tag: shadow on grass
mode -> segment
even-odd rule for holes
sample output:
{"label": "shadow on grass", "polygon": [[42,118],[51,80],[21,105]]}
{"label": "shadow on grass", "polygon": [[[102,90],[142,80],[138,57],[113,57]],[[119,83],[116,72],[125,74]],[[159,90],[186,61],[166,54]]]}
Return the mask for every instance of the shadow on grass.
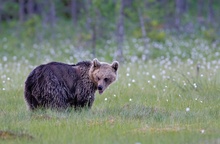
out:
{"label": "shadow on grass", "polygon": [[142,105],[125,105],[122,110],[124,110],[120,113],[123,117],[124,116],[127,118],[144,119],[148,118],[152,118],[156,121],[162,121],[169,116],[171,115],[163,109],[154,107],[149,107]]}
{"label": "shadow on grass", "polygon": [[6,140],[17,139],[25,139],[30,140],[34,139],[34,137],[28,134],[22,133],[17,133],[9,131],[1,131],[0,129],[0,139]]}
{"label": "shadow on grass", "polygon": [[49,110],[40,110],[33,113],[31,113],[31,117],[29,117],[33,120],[49,120],[64,119],[68,118],[75,119],[82,119],[80,120],[89,119],[94,119],[98,118],[103,119],[111,117],[120,117],[124,119],[128,119],[133,120],[131,119],[141,120],[145,120],[150,119],[154,121],[159,122],[165,121],[170,118],[171,114],[163,109],[162,108],[154,107],[148,107],[143,105],[133,104],[127,104],[123,106],[111,107],[109,107],[101,109],[97,109],[99,108],[89,110],[87,109],[83,109],[80,111],[73,110],[71,111],[62,111],[64,112]]}
{"label": "shadow on grass", "polygon": [[154,120],[159,122],[163,121],[169,117],[170,117],[171,114],[163,109],[161,108],[152,107],[148,107],[143,105],[131,104],[127,104],[121,107],[113,108],[108,108],[100,110],[94,111],[92,112],[96,115],[108,116],[109,115],[115,116],[119,116],[125,119],[140,119],[138,120],[149,119],[149,118],[151,119],[153,118]]}

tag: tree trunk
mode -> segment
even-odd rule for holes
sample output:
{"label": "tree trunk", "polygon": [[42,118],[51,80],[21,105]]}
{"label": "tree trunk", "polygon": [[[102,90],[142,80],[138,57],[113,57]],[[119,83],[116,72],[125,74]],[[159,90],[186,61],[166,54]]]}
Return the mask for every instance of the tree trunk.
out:
{"label": "tree trunk", "polygon": [[98,11],[94,5],[93,4],[91,0],[86,0],[86,11],[87,15],[86,24],[86,28],[89,33],[91,36],[91,43],[88,45],[90,45],[92,49],[92,53],[93,57],[96,57],[96,50],[97,34],[97,12],[98,14],[97,10]]}
{"label": "tree trunk", "polygon": [[41,24],[42,22],[42,28],[41,26],[42,30],[40,32],[39,30],[38,37],[39,42],[43,41],[43,40],[45,37],[47,30],[47,21],[48,23],[47,17],[47,13],[48,13],[46,9],[48,5],[48,2],[44,0],[39,0],[38,3],[38,10],[40,15],[42,19]]}
{"label": "tree trunk", "polygon": [[76,27],[77,23],[77,12],[76,7],[77,9],[77,4],[76,0],[71,0],[71,15],[73,23],[73,25],[75,25]]}
{"label": "tree trunk", "polygon": [[97,36],[98,24],[99,26],[98,19],[98,10],[94,5],[91,14],[92,12],[92,17],[91,15],[92,18],[91,23],[92,37],[92,51],[93,57],[96,57],[96,48]]}
{"label": "tree trunk", "polygon": [[208,5],[209,10],[208,13],[208,22],[211,23],[215,20],[213,20],[214,18],[214,12],[212,2],[213,4],[213,0],[209,0]]}
{"label": "tree trunk", "polygon": [[50,5],[50,9],[49,14],[50,12],[49,17],[50,23],[52,27],[54,27],[56,23],[56,12],[55,5],[53,0],[51,0],[49,1]]}
{"label": "tree trunk", "polygon": [[200,24],[204,22],[204,17],[203,13],[204,7],[204,0],[198,0],[198,6],[197,4],[198,8],[197,6],[198,15],[197,20]]}
{"label": "tree trunk", "polygon": [[118,17],[117,28],[117,35],[116,35],[118,47],[116,54],[116,59],[118,59],[118,61],[122,62],[124,61],[123,50],[124,33],[124,6],[125,0],[121,0],[120,3],[119,18]]}
{"label": "tree trunk", "polygon": [[22,24],[24,21],[24,0],[19,0],[19,19]]}
{"label": "tree trunk", "polygon": [[198,9],[198,16],[201,17],[203,16],[203,12],[204,4],[204,0],[198,0],[198,6],[197,4],[198,8],[197,11]]}
{"label": "tree trunk", "polygon": [[86,0],[86,5],[85,3],[86,7],[85,5],[86,11],[86,25],[85,23],[86,28],[88,31],[91,30],[91,20],[92,22],[91,17],[92,17],[91,12],[91,1],[90,0]]}
{"label": "tree trunk", "polygon": [[179,27],[181,22],[180,21],[183,14],[186,10],[186,0],[177,0],[175,1],[176,5],[176,12],[175,23],[176,27]]}
{"label": "tree trunk", "polygon": [[0,30],[1,32],[1,28],[2,18],[2,9],[3,1],[2,4],[0,6]]}
{"label": "tree trunk", "polygon": [[33,4],[33,0],[28,0],[28,7],[27,8],[29,17],[31,17],[33,14],[34,10],[33,7],[34,9]]}
{"label": "tree trunk", "polygon": [[144,21],[141,10],[139,8],[138,10],[138,14],[140,22],[142,34],[143,39],[144,43],[145,51],[144,55],[145,53],[145,58],[143,59],[147,60],[148,58],[149,52],[147,44],[148,44],[147,41],[147,37],[146,30],[145,26]]}
{"label": "tree trunk", "polygon": [[92,51],[93,57],[96,57],[96,32],[97,34],[96,30],[97,31],[96,27],[96,23],[94,22],[93,21],[92,32]]}

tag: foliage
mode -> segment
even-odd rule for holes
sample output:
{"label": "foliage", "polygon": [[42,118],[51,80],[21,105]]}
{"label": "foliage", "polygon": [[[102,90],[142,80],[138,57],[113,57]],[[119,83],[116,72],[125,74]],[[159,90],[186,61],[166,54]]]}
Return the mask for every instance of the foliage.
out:
{"label": "foliage", "polygon": [[210,40],[208,41],[212,42],[218,39],[217,36],[217,35],[214,29],[212,28],[208,29],[203,31],[203,36],[204,34],[205,39]]}
{"label": "foliage", "polygon": [[[218,6],[219,8],[220,3],[215,0],[209,6],[209,1],[203,1],[203,4],[200,4],[196,1],[187,1],[183,0],[180,8],[184,10],[180,16],[181,22],[179,25],[175,25],[177,4],[171,0],[163,0],[159,1],[153,0],[146,1],[138,0],[124,0],[125,8],[123,13],[125,17],[125,33],[127,37],[134,37],[138,38],[143,37],[140,28],[140,18],[138,13],[139,9],[146,25],[146,32],[152,40],[156,40],[163,41],[166,36],[163,32],[166,28],[179,30],[183,28],[184,31],[191,30],[191,33],[195,33],[196,27],[202,28],[208,26],[215,31],[219,30],[218,19],[215,15],[219,12]],[[39,35],[34,32],[45,33],[46,29],[41,27],[46,27],[50,30],[50,22],[49,22],[53,12],[49,4],[50,2],[55,5],[55,13],[56,23],[58,26],[60,21],[71,21],[71,1],[69,0],[53,1],[33,1],[33,6],[31,9],[29,2],[31,1],[24,1],[24,5],[23,15],[25,19],[23,27],[18,24],[19,18],[19,1],[11,0],[2,2],[2,8],[0,8],[0,20],[7,25],[0,25],[0,30],[4,33],[12,28],[7,26],[12,22],[16,24],[23,29],[27,29],[26,36],[34,36],[35,39],[39,39]],[[96,26],[96,36],[99,41],[105,41],[115,36],[115,34],[120,5],[120,1],[95,0],[91,2],[87,0],[82,1],[76,0],[71,0],[76,2],[76,16],[77,24],[68,24],[72,26],[71,32],[76,34],[79,33],[90,33],[87,35],[91,35],[91,31],[94,26]],[[203,33],[204,37],[211,41],[215,41],[219,34],[219,32],[214,34],[210,30]],[[45,39],[49,35],[45,34],[41,39]],[[211,8],[213,8],[213,17],[211,14]],[[30,10],[35,17],[30,16]],[[27,24],[35,22],[35,26],[30,26],[33,24]],[[212,16],[210,22],[208,19]],[[201,9],[200,14],[198,11]]]}
{"label": "foliage", "polygon": [[6,0],[8,1],[1,2],[1,6],[0,10],[1,10],[0,12],[5,14],[3,17],[3,19],[7,20],[11,18],[18,18],[18,16],[16,15],[19,9],[19,6],[16,4],[15,3],[13,0]]}
{"label": "foliage", "polygon": [[21,33],[23,33],[23,37],[28,37],[35,38],[36,36],[36,34],[39,28],[40,22],[40,17],[36,15],[33,16],[24,23],[24,27],[25,27],[24,31]]}

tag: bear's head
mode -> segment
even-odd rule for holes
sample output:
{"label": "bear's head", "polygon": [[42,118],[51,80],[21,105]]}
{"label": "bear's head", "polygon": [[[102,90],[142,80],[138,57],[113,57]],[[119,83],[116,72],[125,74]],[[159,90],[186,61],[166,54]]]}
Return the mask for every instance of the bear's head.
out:
{"label": "bear's head", "polygon": [[90,79],[94,82],[97,87],[99,94],[102,94],[107,87],[116,80],[117,76],[118,66],[119,68],[119,63],[116,61],[115,61],[111,64],[110,64],[103,62],[99,62],[98,59],[95,58],[92,62],[92,66],[90,67],[89,74]]}

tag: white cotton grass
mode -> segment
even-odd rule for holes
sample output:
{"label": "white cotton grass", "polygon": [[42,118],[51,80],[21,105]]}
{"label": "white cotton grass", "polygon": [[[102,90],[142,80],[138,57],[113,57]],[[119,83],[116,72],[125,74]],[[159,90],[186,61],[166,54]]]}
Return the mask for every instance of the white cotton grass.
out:
{"label": "white cotton grass", "polygon": [[8,59],[7,56],[3,56],[2,60],[5,62],[7,62]]}
{"label": "white cotton grass", "polygon": [[[98,119],[91,120],[91,124],[98,122],[105,123],[105,120],[111,119],[116,120],[113,125],[119,122],[117,117],[124,116],[128,119],[138,123],[140,121],[139,117],[144,120],[152,119],[151,114],[157,114],[152,118],[156,120],[150,126],[140,125],[131,130],[125,124],[118,132],[124,134],[124,131],[129,131],[128,136],[130,133],[145,133],[149,131],[157,132],[177,132],[185,128],[178,121],[174,121],[174,126],[166,125],[167,113],[171,115],[176,119],[187,122],[187,125],[193,125],[194,131],[203,136],[207,135],[212,135],[212,128],[206,129],[210,123],[203,123],[204,120],[211,121],[216,118],[216,114],[212,113],[207,117],[204,118],[203,115],[215,112],[219,108],[215,105],[218,94],[218,89],[217,85],[219,82],[220,60],[220,52],[213,53],[211,50],[217,50],[218,46],[212,48],[210,45],[208,50],[200,44],[205,42],[196,39],[191,40],[192,44],[177,40],[176,41],[167,40],[162,44],[154,42],[158,44],[153,44],[149,41],[149,46],[163,51],[169,48],[169,52],[164,53],[161,57],[157,57],[152,60],[150,56],[147,61],[142,61],[138,59],[133,63],[129,63],[131,56],[136,55],[136,51],[130,55],[128,47],[124,49],[126,59],[125,64],[121,64],[118,80],[114,85],[108,88],[102,96],[97,95],[94,112],[97,108]],[[91,58],[91,52],[84,49],[80,50],[72,44],[72,40],[61,40],[60,42],[65,44],[61,48],[61,52],[55,47],[50,44],[35,44],[33,49],[44,53],[43,55],[35,53],[14,56],[10,54],[0,57],[0,91],[2,94],[0,101],[6,99],[14,97],[7,97],[7,95],[18,96],[21,94],[24,86],[24,79],[27,75],[37,64],[49,62],[54,59],[66,61],[70,64],[82,60]],[[110,46],[112,46],[113,41],[109,40],[105,51],[97,49],[98,54],[103,53],[102,60],[106,60],[105,53],[109,55]],[[163,122],[160,128],[149,127],[158,123],[158,118]],[[196,67],[199,60],[200,66],[199,72],[197,74]],[[103,117],[99,117],[99,113],[107,110]],[[142,51],[138,51],[141,45],[137,46],[137,53],[142,55]],[[140,140],[132,142],[136,144],[140,144],[144,142]],[[21,50],[25,50],[28,45],[21,46]],[[109,56],[113,58],[114,52]],[[56,51],[56,57],[53,56]],[[36,60],[33,58],[40,57]],[[66,50],[62,50],[64,46]],[[189,50],[193,50],[192,54]],[[136,39],[135,43],[139,42]]]}
{"label": "white cotton grass", "polygon": [[205,130],[203,129],[199,131],[203,134],[205,133]]}
{"label": "white cotton grass", "polygon": [[194,88],[197,88],[197,84],[195,83],[193,84]]}
{"label": "white cotton grass", "polygon": [[152,75],[152,79],[156,79],[156,76],[154,75]]}
{"label": "white cotton grass", "polygon": [[189,112],[190,110],[190,108],[188,106],[186,109],[186,112]]}

